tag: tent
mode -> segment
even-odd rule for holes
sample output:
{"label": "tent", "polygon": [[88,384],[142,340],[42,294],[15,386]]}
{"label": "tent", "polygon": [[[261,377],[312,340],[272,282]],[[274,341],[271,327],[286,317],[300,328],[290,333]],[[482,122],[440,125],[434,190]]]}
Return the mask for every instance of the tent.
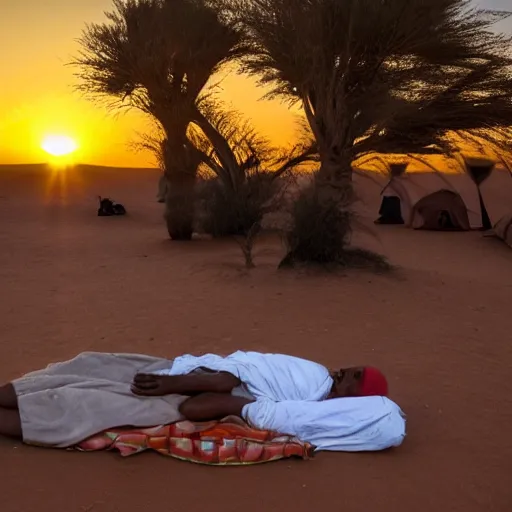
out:
{"label": "tent", "polygon": [[510,172],[496,168],[480,186],[482,198],[491,223],[494,227],[503,217],[506,217],[512,213],[512,176]]}
{"label": "tent", "polygon": [[467,173],[457,173],[411,172],[391,179],[381,192],[381,208],[387,208],[385,197],[396,197],[400,202],[401,215],[406,226],[411,226],[411,213],[415,204],[425,196],[444,189],[453,191],[461,197],[466,206],[471,230],[483,228],[486,215],[493,227],[500,219],[512,212],[512,174],[498,167],[492,171],[486,179],[480,184],[481,197],[485,212],[482,209],[477,187]]}
{"label": "tent", "polygon": [[414,229],[449,231],[463,231],[471,229],[466,206],[460,195],[452,190],[442,189],[427,195],[414,204],[411,215],[410,224]]}
{"label": "tent", "polygon": [[[381,224],[396,223],[398,206],[399,203],[401,217],[405,226],[418,228],[423,223],[418,216],[417,204],[424,199],[429,211],[429,218],[433,219],[435,205],[450,203],[448,210],[460,211],[462,204],[466,214],[458,213],[457,218],[461,229],[477,228],[481,226],[481,216],[477,190],[470,177],[464,174],[449,174],[430,172],[414,172],[392,178],[381,193],[382,197],[381,208],[379,212],[380,218],[375,222]],[[436,213],[441,214],[442,210],[438,208]],[[468,221],[462,221],[463,217],[467,217]],[[458,197],[460,201],[455,199],[454,196]],[[443,194],[433,195],[439,192]],[[465,227],[469,222],[469,228]],[[435,229],[439,229],[438,225]]]}
{"label": "tent", "polygon": [[512,214],[507,214],[498,221],[494,226],[493,231],[496,236],[503,240],[506,244],[512,248]]}
{"label": "tent", "polygon": [[[512,172],[495,167],[494,163],[484,158],[464,158],[465,173],[419,172],[406,173],[406,164],[391,164],[389,170],[390,180],[381,193],[382,197],[377,224],[401,224],[400,217],[406,226],[413,227],[423,222],[413,218],[413,211],[416,204],[425,197],[441,191],[450,191],[459,196],[465,206],[470,229],[488,229],[512,212]],[[437,196],[439,200],[448,201],[450,196],[453,207],[460,211],[461,203],[451,195],[445,193]],[[466,225],[461,215],[457,214],[461,229]],[[428,203],[433,208],[432,197]]]}
{"label": "tent", "polygon": [[512,248],[512,175],[510,170],[496,168],[494,162],[481,158],[466,158],[465,163],[469,174],[473,176],[473,180],[479,184],[479,195],[482,217],[482,223],[483,229],[488,231],[504,241],[508,245]]}
{"label": "tent", "polygon": [[410,185],[410,180],[405,177],[393,177],[388,183],[381,192],[382,199],[379,211],[379,218],[375,222],[378,224],[408,224],[410,216],[412,204]]}

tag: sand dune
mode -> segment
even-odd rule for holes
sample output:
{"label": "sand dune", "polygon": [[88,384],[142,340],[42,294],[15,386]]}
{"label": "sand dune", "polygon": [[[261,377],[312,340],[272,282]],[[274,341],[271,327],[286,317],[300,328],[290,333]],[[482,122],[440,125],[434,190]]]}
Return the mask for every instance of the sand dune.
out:
{"label": "sand dune", "polygon": [[[276,237],[263,236],[256,250],[256,270],[247,276],[238,247],[230,241],[178,244],[167,241],[161,207],[155,199],[158,170],[105,169],[84,166],[54,174],[46,166],[0,167],[0,370],[3,381],[84,350],[143,352],[171,357],[184,352],[224,352],[239,349],[292,353],[333,366],[366,363],[381,366],[390,376],[391,394],[408,415],[408,439],[394,452],[375,454],[321,454],[312,462],[281,462],[248,469],[201,468],[150,454],[123,460],[112,454],[84,454],[35,449],[0,440],[2,512],[188,510],[258,511],[343,509],[351,512],[394,511],[504,512],[511,509],[510,492],[512,400],[510,322],[512,290],[512,251],[497,240],[482,237],[481,232],[453,233],[419,232],[392,226],[375,227],[371,224],[378,210],[380,185],[366,178],[356,177],[361,216],[373,231],[357,237],[385,253],[400,268],[394,277],[382,277],[355,272],[342,276],[282,274],[274,270],[284,251]],[[126,205],[129,215],[121,218],[96,218],[96,195],[110,196]],[[494,207],[502,209],[512,202],[501,183],[486,192]],[[427,174],[418,180],[437,179]]]}

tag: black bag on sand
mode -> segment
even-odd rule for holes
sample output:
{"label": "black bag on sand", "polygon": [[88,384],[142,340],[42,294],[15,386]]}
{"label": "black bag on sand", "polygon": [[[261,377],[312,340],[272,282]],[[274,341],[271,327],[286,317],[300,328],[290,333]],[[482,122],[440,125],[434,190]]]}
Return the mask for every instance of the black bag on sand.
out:
{"label": "black bag on sand", "polygon": [[110,198],[103,198],[99,195],[99,201],[100,205],[97,212],[97,216],[109,216],[126,215],[126,209],[122,204],[113,202]]}

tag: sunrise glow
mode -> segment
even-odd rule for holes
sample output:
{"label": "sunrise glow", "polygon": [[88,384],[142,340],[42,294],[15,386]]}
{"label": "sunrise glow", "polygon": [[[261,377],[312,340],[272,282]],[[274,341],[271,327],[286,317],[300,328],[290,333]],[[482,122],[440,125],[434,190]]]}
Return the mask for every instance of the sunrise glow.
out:
{"label": "sunrise glow", "polygon": [[78,145],[75,140],[70,137],[63,135],[47,135],[43,140],[41,144],[41,148],[50,155],[54,157],[61,157],[69,155],[73,153],[78,149]]}

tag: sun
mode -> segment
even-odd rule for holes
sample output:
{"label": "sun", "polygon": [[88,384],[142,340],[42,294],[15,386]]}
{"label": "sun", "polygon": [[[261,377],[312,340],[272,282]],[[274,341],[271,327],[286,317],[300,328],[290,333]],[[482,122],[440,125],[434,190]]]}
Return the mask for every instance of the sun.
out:
{"label": "sun", "polygon": [[78,149],[78,145],[76,141],[72,138],[68,136],[64,135],[48,135],[42,140],[41,144],[41,148],[47,153],[54,157],[63,157],[69,155],[73,153]]}

